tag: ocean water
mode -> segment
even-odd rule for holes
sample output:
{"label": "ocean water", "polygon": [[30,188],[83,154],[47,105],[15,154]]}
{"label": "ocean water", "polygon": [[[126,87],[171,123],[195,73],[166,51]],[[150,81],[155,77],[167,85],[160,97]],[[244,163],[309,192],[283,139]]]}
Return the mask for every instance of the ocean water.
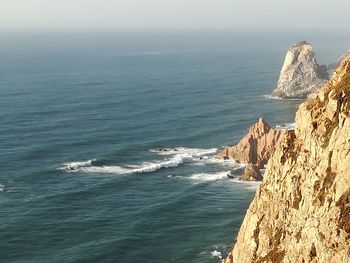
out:
{"label": "ocean water", "polygon": [[[229,180],[226,175],[228,171],[233,171],[237,178],[242,174],[242,166],[231,162],[218,161],[214,157],[215,153],[227,145],[235,143],[260,116],[264,116],[271,126],[292,123],[300,100],[274,100],[266,97],[275,86],[286,48],[294,41],[300,40],[298,35],[259,34],[249,35],[190,33],[178,34],[125,34],[16,34],[2,33],[0,41],[0,244],[0,262],[116,262],[121,263],[146,262],[220,262],[234,242],[246,210],[254,195],[257,184]],[[315,33],[312,37],[323,63],[329,63],[343,51],[348,43],[343,39]]]}

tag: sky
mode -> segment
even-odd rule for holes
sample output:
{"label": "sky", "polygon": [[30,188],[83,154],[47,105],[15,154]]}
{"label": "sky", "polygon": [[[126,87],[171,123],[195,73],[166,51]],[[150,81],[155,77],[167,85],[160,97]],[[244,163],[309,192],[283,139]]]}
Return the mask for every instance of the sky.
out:
{"label": "sky", "polygon": [[320,28],[350,30],[350,17],[348,13],[350,9],[350,0],[344,0],[254,0],[0,0],[0,30],[221,30],[232,29],[245,30],[249,29]]}

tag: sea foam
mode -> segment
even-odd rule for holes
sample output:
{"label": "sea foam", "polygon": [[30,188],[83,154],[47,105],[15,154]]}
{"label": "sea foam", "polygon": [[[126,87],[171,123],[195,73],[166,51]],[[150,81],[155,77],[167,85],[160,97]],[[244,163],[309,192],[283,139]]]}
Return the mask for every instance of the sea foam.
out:
{"label": "sea foam", "polygon": [[207,173],[199,173],[188,176],[187,178],[192,180],[204,182],[207,181],[216,181],[225,179],[229,179],[227,175],[228,175],[229,171],[219,171],[221,172]]}
{"label": "sea foam", "polygon": [[154,172],[161,169],[169,168],[173,167],[177,167],[183,164],[200,163],[206,164],[213,163],[223,163],[222,160],[216,160],[214,154],[218,151],[215,148],[209,149],[189,148],[180,147],[176,148],[171,148],[151,149],[150,151],[159,155],[166,157],[162,160],[156,160],[152,161],[144,162],[140,164],[133,165],[117,166],[96,166],[92,163],[97,160],[77,161],[69,162],[65,163],[59,169],[69,172],[103,173],[121,174],[138,173],[143,173]]}
{"label": "sea foam", "polygon": [[212,257],[216,257],[220,259],[222,259],[222,255],[220,251],[215,250],[211,252]]}
{"label": "sea foam", "polygon": [[229,183],[241,184],[249,190],[255,191],[260,182],[245,182],[239,180],[239,175],[233,175],[234,178],[229,178],[228,174],[232,175],[230,172],[242,169],[246,166],[242,164],[229,160],[222,160],[214,157],[218,150],[215,148],[208,149],[192,148],[179,147],[175,148],[166,148],[152,149],[149,151],[163,157],[163,159],[144,162],[137,164],[121,166],[112,165],[100,166],[94,165],[95,159],[83,161],[76,161],[64,163],[59,169],[72,173],[80,172],[87,173],[95,173],[116,174],[121,175],[135,173],[148,173],[157,171],[161,169],[173,168],[183,165],[215,165],[219,165],[225,169],[220,171],[198,173],[187,175],[168,175],[168,178],[177,179],[190,180],[196,183],[225,180]]}
{"label": "sea foam", "polygon": [[263,98],[267,99],[278,100],[282,100],[283,98],[278,97],[270,95],[262,95]]}
{"label": "sea foam", "polygon": [[269,95],[262,95],[263,98],[273,100],[282,100],[295,101],[299,101],[303,99],[301,98],[283,98],[275,96]]}

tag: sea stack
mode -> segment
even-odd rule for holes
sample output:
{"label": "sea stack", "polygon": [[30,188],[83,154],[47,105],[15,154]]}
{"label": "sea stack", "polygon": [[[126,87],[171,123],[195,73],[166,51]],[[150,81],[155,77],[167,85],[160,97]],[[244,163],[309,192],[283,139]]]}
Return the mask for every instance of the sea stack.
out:
{"label": "sea stack", "polygon": [[258,122],[251,126],[248,132],[241,140],[237,145],[228,147],[226,148],[217,155],[218,158],[223,159],[227,159],[234,160],[240,163],[246,164],[251,163],[259,168],[263,168],[268,161],[274,149],[276,144],[285,132],[286,131],[281,130],[277,130],[272,128],[267,124],[263,118],[259,118]]}
{"label": "sea stack", "polygon": [[287,98],[304,97],[309,94],[314,92],[324,86],[329,79],[329,76],[326,65],[321,66],[317,63],[315,54],[311,45],[306,41],[302,41],[293,45],[287,52],[277,85],[277,87],[272,93],[273,97]]}
{"label": "sea stack", "polygon": [[350,262],[350,89],[350,58],[341,65],[333,76],[331,81],[316,95],[308,99],[300,106],[296,116],[296,122],[295,131],[287,131],[285,136],[277,145],[276,149],[269,161],[263,182],[258,188],[255,197],[248,210],[239,232],[235,246],[226,259],[225,263],[260,262]]}

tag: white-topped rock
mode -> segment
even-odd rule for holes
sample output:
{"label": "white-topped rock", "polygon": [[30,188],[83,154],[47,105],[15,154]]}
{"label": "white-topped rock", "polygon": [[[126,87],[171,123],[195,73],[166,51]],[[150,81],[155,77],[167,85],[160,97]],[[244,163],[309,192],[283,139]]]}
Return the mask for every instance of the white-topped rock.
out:
{"label": "white-topped rock", "polygon": [[306,41],[302,41],[293,45],[287,52],[277,85],[277,88],[272,92],[272,96],[284,98],[303,97],[319,89],[325,85],[329,79],[329,76],[326,65],[321,66],[317,63],[315,54],[311,45]]}

